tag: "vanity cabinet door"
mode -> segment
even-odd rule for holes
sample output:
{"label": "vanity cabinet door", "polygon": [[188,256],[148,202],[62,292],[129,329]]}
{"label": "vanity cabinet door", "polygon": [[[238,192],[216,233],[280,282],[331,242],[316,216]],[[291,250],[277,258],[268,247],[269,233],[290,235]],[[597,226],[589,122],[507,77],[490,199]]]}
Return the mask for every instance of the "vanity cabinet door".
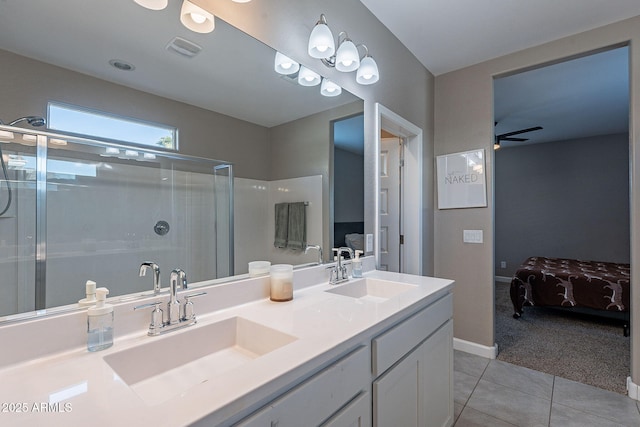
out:
{"label": "vanity cabinet door", "polygon": [[451,319],[421,345],[421,356],[424,360],[421,389],[423,397],[423,414],[425,422],[421,426],[445,427],[453,425],[454,418],[453,375],[453,323]]}
{"label": "vanity cabinet door", "polygon": [[379,427],[393,426],[398,427],[419,427],[419,412],[421,408],[418,393],[420,386],[419,380],[421,367],[420,352],[416,349],[394,367],[373,383],[373,408],[374,426]]}
{"label": "vanity cabinet door", "polygon": [[373,383],[373,402],[374,426],[381,427],[445,427],[453,425],[453,334],[452,321],[449,320],[398,363]]}

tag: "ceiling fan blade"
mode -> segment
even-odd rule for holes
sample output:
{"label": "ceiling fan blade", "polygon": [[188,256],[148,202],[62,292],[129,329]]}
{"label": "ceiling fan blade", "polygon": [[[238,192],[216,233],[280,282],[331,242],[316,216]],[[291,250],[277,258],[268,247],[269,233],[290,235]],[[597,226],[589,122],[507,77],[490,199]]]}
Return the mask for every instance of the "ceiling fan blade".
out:
{"label": "ceiling fan blade", "polygon": [[529,128],[502,134],[501,135],[497,135],[498,138],[503,139],[505,139],[502,137],[509,137],[511,136],[520,134],[544,129],[540,126],[536,126],[536,127]]}
{"label": "ceiling fan blade", "polygon": [[501,141],[506,141],[521,142],[529,140],[526,138],[509,138],[511,137],[501,138],[499,137],[498,139]]}

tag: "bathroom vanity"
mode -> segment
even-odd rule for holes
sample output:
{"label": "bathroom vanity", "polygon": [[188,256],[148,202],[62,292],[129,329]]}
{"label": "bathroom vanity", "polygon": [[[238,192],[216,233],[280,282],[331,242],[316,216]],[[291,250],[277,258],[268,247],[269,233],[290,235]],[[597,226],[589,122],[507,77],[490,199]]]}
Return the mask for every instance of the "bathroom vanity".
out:
{"label": "bathroom vanity", "polygon": [[97,425],[304,426],[449,426],[453,424],[452,280],[368,270],[362,279],[352,279],[340,285],[329,285],[326,264],[294,271],[294,300],[282,303],[269,301],[267,277],[246,279],[224,284],[197,288],[208,293],[194,301],[199,323],[156,337],[147,336],[150,317],[148,312],[133,311],[133,305],[167,299],[166,295],[116,304],[115,342],[112,348],[96,353],[87,352],[84,340],[86,312],[79,311],[28,322],[0,326],[0,336],[9,352],[15,339],[15,354],[0,357],[0,403],[0,425]]}

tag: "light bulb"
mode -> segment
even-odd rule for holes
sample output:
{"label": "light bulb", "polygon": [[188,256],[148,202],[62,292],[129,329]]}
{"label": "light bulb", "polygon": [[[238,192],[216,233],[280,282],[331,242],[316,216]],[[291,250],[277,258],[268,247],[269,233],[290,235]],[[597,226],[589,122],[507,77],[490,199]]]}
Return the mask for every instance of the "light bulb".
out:
{"label": "light bulb", "polygon": [[200,24],[204,23],[206,21],[206,17],[204,15],[197,13],[193,12],[189,15],[191,15],[191,18],[195,23]]}

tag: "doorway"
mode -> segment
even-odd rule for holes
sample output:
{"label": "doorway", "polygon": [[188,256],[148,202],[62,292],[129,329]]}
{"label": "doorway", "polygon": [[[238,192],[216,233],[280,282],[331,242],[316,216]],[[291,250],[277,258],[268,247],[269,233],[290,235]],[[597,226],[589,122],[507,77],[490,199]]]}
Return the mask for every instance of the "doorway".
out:
{"label": "doorway", "polygon": [[375,109],[376,127],[375,150],[378,155],[375,168],[375,204],[378,210],[375,220],[375,227],[378,235],[375,241],[374,250],[378,269],[411,274],[422,275],[423,243],[422,227],[423,175],[423,150],[422,129],[377,103]]}
{"label": "doorway", "polygon": [[[534,306],[525,307],[522,320],[512,319],[513,309],[509,296],[511,279],[522,263],[533,257],[628,264],[630,260],[629,137],[629,54],[627,46],[617,46],[539,67],[498,77],[494,80],[494,114],[495,134],[494,167],[495,278],[496,282],[495,333],[499,359],[573,380],[624,393],[626,377],[629,373],[630,358],[628,338],[624,338],[622,327],[608,320],[591,316],[609,314],[604,311],[584,313],[591,307],[582,302],[566,302],[571,308],[547,308],[536,302],[538,284],[526,283],[535,287],[530,293]],[[577,276],[564,283],[550,274],[546,276],[549,287],[557,287],[559,296],[564,285],[576,286]],[[536,357],[519,355],[534,339],[538,342],[535,348]],[[559,331],[546,338],[532,333],[557,327]],[[597,363],[592,359],[603,353],[607,355],[608,364]],[[553,362],[558,360],[571,360],[569,364]],[[572,338],[574,329],[580,338]]]}

